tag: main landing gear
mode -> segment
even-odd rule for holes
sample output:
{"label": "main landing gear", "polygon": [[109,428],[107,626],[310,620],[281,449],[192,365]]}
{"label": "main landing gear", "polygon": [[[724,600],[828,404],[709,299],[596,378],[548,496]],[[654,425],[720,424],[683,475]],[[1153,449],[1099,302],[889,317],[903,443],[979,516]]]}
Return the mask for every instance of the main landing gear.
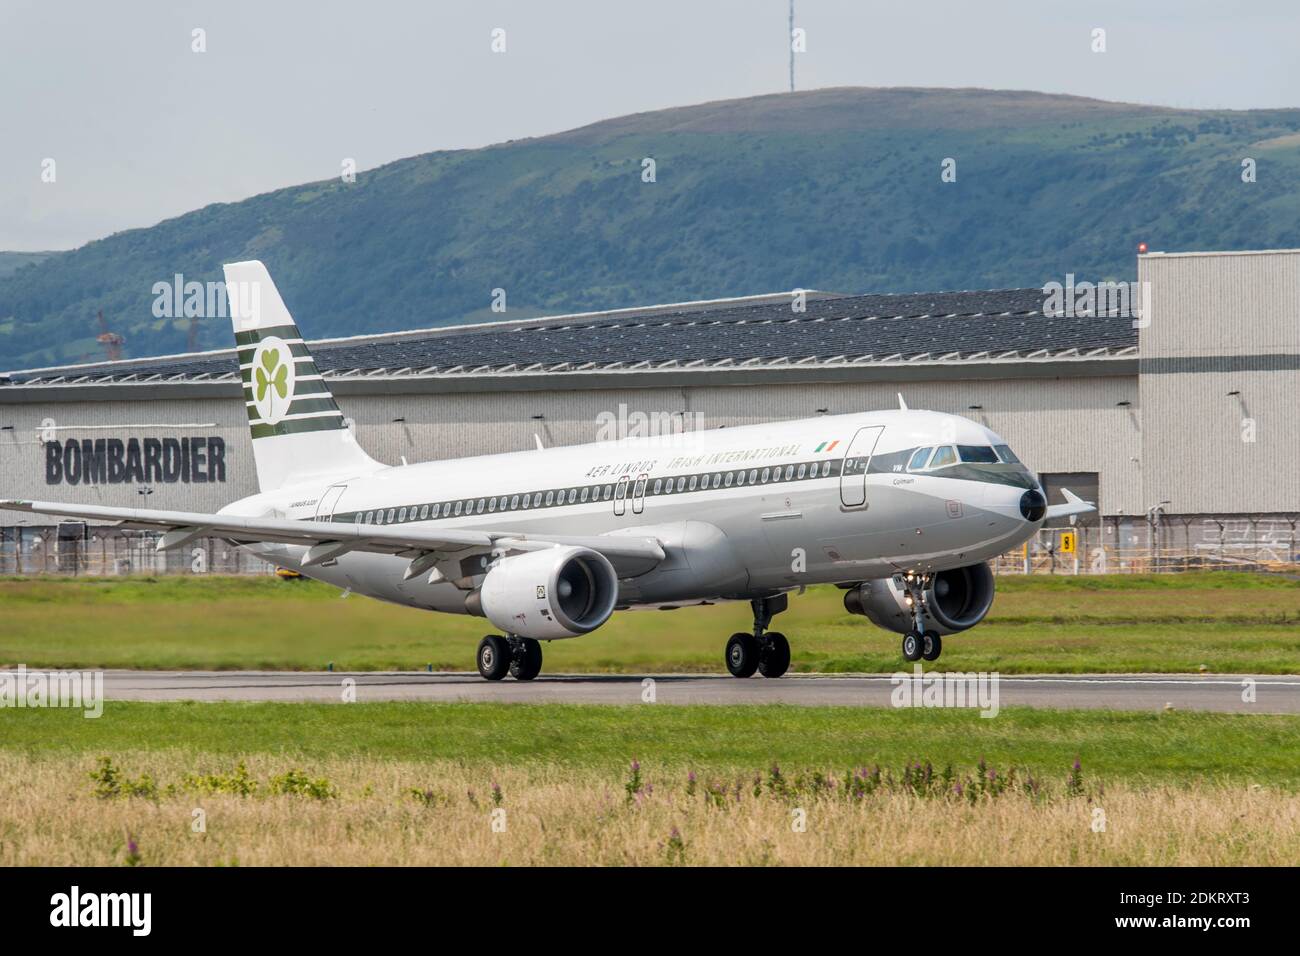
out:
{"label": "main landing gear", "polygon": [[928,576],[907,574],[903,580],[903,586],[907,592],[908,602],[912,617],[912,629],[902,638],[902,651],[904,659],[910,662],[920,660],[933,661],[939,658],[942,650],[942,642],[940,634],[934,630],[925,628],[925,601],[924,594],[929,583]]}
{"label": "main landing gear", "polygon": [[488,635],[479,643],[477,654],[477,664],[480,675],[487,680],[501,680],[508,674],[521,681],[528,681],[537,677],[542,667],[542,650],[537,640],[512,636]]}
{"label": "main landing gear", "polygon": [[766,630],[773,616],[787,609],[788,599],[785,593],[771,597],[754,599],[750,602],[754,613],[754,628],[752,633],[739,632],[732,635],[727,644],[725,656],[728,670],[735,677],[748,678],[757,672],[768,678],[780,678],[788,669],[790,661],[790,649],[786,637],[780,633]]}

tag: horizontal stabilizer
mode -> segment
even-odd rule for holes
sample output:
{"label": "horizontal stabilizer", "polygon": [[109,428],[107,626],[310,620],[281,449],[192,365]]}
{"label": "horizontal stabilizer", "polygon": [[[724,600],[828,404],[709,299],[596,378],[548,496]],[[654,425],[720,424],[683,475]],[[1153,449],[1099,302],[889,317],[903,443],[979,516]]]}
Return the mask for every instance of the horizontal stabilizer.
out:
{"label": "horizontal stabilizer", "polygon": [[1094,502],[1085,501],[1067,489],[1062,489],[1062,495],[1066,499],[1065,503],[1048,506],[1046,515],[1047,520],[1092,512],[1097,510]]}

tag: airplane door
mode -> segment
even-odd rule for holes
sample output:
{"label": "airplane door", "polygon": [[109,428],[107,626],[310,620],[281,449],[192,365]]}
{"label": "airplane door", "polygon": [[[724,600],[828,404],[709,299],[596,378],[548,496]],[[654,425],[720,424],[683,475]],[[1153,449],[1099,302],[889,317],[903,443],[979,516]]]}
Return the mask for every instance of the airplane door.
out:
{"label": "airplane door", "polygon": [[866,503],[866,477],[872,454],[881,434],[885,426],[867,426],[858,430],[846,451],[841,474],[840,489],[842,504],[847,507],[860,507]]}
{"label": "airplane door", "polygon": [[316,521],[330,521],[340,498],[346,489],[346,484],[339,484],[328,488],[318,501],[315,517]]}
{"label": "airplane door", "polygon": [[633,487],[632,509],[634,514],[639,514],[643,511],[646,486],[648,479],[648,475],[642,474],[637,479]]}
{"label": "airplane door", "polygon": [[629,479],[625,476],[618,479],[615,487],[614,500],[614,511],[615,515],[621,516],[625,514],[626,510],[626,500],[628,483]]}

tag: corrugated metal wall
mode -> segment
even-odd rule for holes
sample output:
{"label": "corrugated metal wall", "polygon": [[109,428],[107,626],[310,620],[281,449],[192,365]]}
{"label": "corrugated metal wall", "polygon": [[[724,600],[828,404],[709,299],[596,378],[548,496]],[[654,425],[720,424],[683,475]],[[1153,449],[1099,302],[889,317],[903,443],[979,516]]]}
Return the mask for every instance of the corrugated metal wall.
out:
{"label": "corrugated metal wall", "polygon": [[[900,389],[910,407],[964,414],[999,432],[1031,467],[1043,472],[1100,471],[1102,508],[1106,514],[1137,513],[1141,507],[1138,455],[1140,430],[1136,378],[1120,376],[1088,378],[953,381],[934,383],[792,384],[749,386],[347,396],[338,399],[345,413],[354,420],[359,441],[376,459],[391,463],[466,456],[534,447],[534,433],[548,446],[573,444],[610,436],[619,421],[637,425],[636,414],[684,413],[690,426],[705,428],[816,416],[821,408],[832,414],[895,407]],[[256,491],[251,445],[238,400],[0,405],[0,444],[0,495],[142,507],[209,511]],[[146,483],[153,493],[142,496],[139,484],[93,485],[46,484],[45,451],[39,430],[43,421],[58,428],[56,439],[222,437],[226,446],[226,483]],[[141,428],[151,424],[196,427]],[[1132,401],[1133,407],[1117,407],[1118,401]],[[1,524],[16,523],[6,514]]]}
{"label": "corrugated metal wall", "polygon": [[1139,280],[1150,282],[1153,307],[1149,325],[1140,331],[1142,409],[1145,427],[1143,438],[1143,499],[1147,508],[1166,500],[1165,512],[1180,514],[1217,514],[1300,511],[1300,342],[1300,251],[1150,255],[1139,260]]}

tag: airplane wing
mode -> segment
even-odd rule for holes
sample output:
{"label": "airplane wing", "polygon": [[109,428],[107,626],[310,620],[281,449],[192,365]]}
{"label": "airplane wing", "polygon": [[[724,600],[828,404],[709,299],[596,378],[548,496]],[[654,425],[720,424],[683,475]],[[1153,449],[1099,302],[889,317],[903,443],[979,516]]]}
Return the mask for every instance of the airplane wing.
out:
{"label": "airplane wing", "polygon": [[1095,503],[1085,501],[1067,489],[1062,489],[1062,494],[1067,503],[1048,506],[1046,517],[1051,519],[1087,513],[1097,510]]}
{"label": "airplane wing", "polygon": [[436,557],[469,551],[513,550],[528,551],[557,546],[587,547],[604,555],[622,577],[646,572],[666,556],[661,543],[655,537],[628,535],[557,535],[464,529],[423,530],[409,527],[365,525],[214,514],[67,504],[22,500],[0,500],[0,509],[84,519],[116,522],[118,527],[163,531],[157,545],[158,551],[178,547],[200,537],[218,537],[238,543],[268,542],[305,545],[309,548],[301,565],[310,567],[354,550],[412,557],[412,569],[428,570]]}

